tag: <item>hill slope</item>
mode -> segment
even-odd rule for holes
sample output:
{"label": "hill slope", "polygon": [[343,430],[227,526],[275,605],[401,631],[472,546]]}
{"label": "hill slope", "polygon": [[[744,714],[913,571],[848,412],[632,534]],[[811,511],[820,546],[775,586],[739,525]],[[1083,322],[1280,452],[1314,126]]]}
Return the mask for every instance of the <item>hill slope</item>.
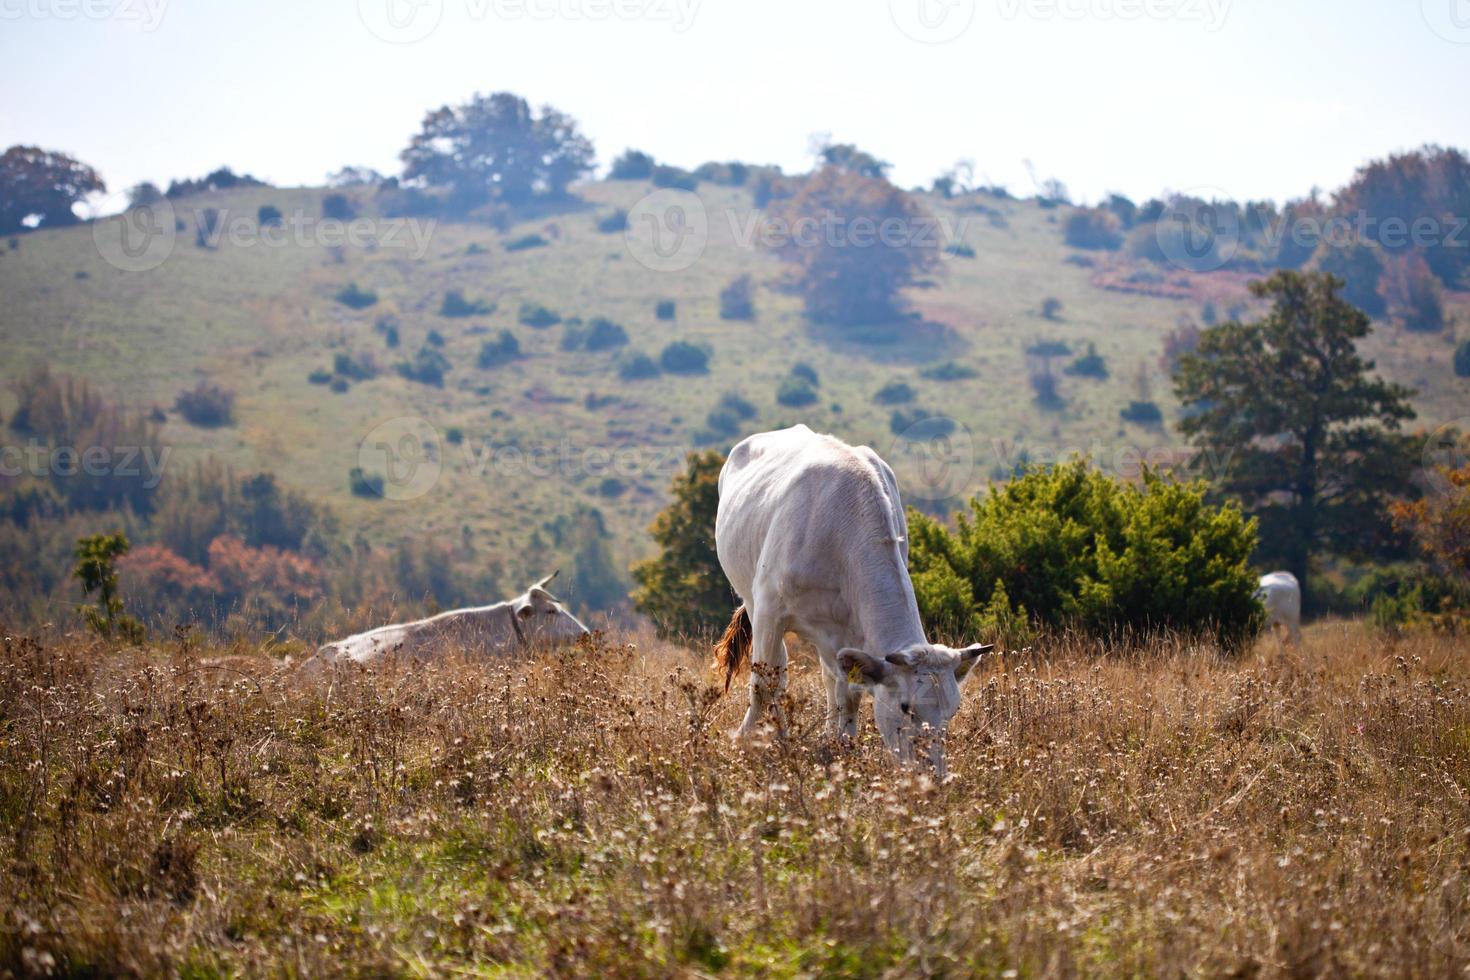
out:
{"label": "hill slope", "polygon": [[[620,563],[647,553],[646,526],[722,394],[735,392],[759,409],[742,433],[800,421],[874,447],[895,460],[909,498],[965,497],[1017,463],[1086,450],[1113,472],[1130,472],[1141,452],[1182,449],[1173,429],[1125,425],[1118,412],[1133,399],[1153,397],[1172,423],[1175,410],[1159,360],[1163,336],[1211,296],[1222,310],[1246,296],[1240,275],[1174,276],[1181,299],[1100,288],[1097,282],[1125,280],[1110,257],[1085,267],[1062,242],[1059,209],[987,197],[923,202],[975,252],[973,259],[946,255],[944,272],[909,298],[921,318],[878,336],[813,327],[801,316],[799,299],[779,287],[783,271],[777,259],[738,240],[752,213],[747,190],[700,186],[711,236],[701,260],[676,273],[640,265],[621,234],[598,231],[597,219],[648,194],[646,183],[604,182],[584,186],[577,207],[523,214],[502,231],[482,223],[421,223],[422,243],[371,217],[377,244],[332,248],[318,233],[268,246],[251,230],[261,204],[315,221],[327,190],[250,188],[176,201],[183,229],[167,262],[149,272],[124,272],[103,260],[88,226],[25,235],[0,256],[0,329],[5,345],[0,384],[11,382],[37,362],[83,377],[129,404],[171,406],[178,391],[208,377],[237,393],[236,425],[214,430],[193,427],[171,412],[162,432],[176,466],[213,454],[243,469],[265,469],[330,506],[371,541],[418,535],[459,539],[467,530],[520,578],[543,574],[556,549],[530,547],[534,530],[585,503],[602,511]],[[1451,373],[1451,337],[1421,337],[1384,326],[1369,342],[1382,372],[1421,391],[1417,403],[1426,428],[1463,413],[1470,387]],[[409,429],[380,424],[405,417],[426,419],[437,432],[438,481],[412,499],[365,500],[349,493],[348,472]],[[1106,380],[1061,376],[1065,407],[1046,411],[1033,398],[1024,348],[1040,339],[1062,340],[1078,355],[1091,341],[1111,371]],[[915,406],[959,422],[946,467],[892,434],[890,406],[875,404],[873,393],[895,380],[916,389]],[[564,350],[565,323],[538,330],[516,322],[522,303],[540,303],[566,318],[607,317],[627,329],[628,347],[598,352]],[[711,373],[624,381],[617,365],[633,349],[654,356],[675,339],[707,346]],[[451,367],[441,388],[407,380],[392,369],[423,346],[434,330]],[[307,379],[339,354],[372,356],[381,373],[340,393]],[[744,273],[760,284],[753,323],[719,319],[718,291]],[[800,409],[779,406],[776,391],[796,361],[810,365],[820,377],[819,402]],[[192,228],[205,207],[239,221],[240,241],[225,234],[214,249],[195,246]],[[477,367],[478,349],[504,329],[516,335],[522,356],[497,367]],[[439,313],[447,290],[496,305],[488,314],[453,319]],[[349,282],[377,294],[377,303],[356,311],[333,298]],[[950,360],[973,370],[973,377],[930,381],[920,372]],[[401,345],[390,350],[376,321],[395,317]],[[534,232],[547,244],[516,250],[505,246]],[[674,300],[676,319],[656,319],[655,303]],[[1048,296],[1062,303],[1054,321],[1038,312]],[[374,194],[357,190],[358,206],[371,215]],[[1465,296],[1453,296],[1450,309],[1465,323]],[[704,437],[723,448],[740,433]]]}

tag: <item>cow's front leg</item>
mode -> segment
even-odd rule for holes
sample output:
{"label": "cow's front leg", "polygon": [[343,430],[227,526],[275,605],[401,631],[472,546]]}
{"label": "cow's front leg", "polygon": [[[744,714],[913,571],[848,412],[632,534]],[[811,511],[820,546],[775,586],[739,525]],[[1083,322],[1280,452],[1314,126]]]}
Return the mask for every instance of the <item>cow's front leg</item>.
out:
{"label": "cow's front leg", "polygon": [[748,736],[761,724],[768,709],[774,712],[779,737],[786,737],[787,725],[782,699],[787,687],[787,653],[780,629],[768,617],[752,623],[752,654],[749,708],[737,732],[740,737]]}

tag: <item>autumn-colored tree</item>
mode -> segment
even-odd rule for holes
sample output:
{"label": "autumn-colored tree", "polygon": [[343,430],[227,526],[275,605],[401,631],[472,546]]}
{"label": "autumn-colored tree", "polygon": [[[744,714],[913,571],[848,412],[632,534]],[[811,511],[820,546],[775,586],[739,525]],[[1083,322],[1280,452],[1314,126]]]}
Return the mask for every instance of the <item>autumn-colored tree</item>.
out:
{"label": "autumn-colored tree", "polygon": [[1391,505],[1391,514],[1395,524],[1411,533],[1420,552],[1437,573],[1470,586],[1470,463],[1457,468],[1441,467],[1436,470],[1438,490],[1414,501],[1397,501]]}
{"label": "autumn-colored tree", "polygon": [[105,183],[94,169],[64,154],[16,144],[0,156],[0,234],[8,235],[25,230],[33,223],[38,227],[56,227],[74,224],[79,221],[72,207],[92,193],[106,191]]}
{"label": "autumn-colored tree", "polygon": [[1388,500],[1408,488],[1412,462],[1407,439],[1396,433],[1403,421],[1414,419],[1409,390],[1373,376],[1374,363],[1361,358],[1356,344],[1372,330],[1368,316],[1341,298],[1342,281],[1330,275],[1279,271],[1268,279],[1251,283],[1252,294],[1275,304],[1264,318],[1253,323],[1227,322],[1201,332],[1196,352],[1181,357],[1174,390],[1186,409],[1179,428],[1198,447],[1204,471],[1225,469],[1218,479],[1219,489],[1238,498],[1261,523],[1261,559],[1285,566],[1306,586],[1310,560],[1321,552],[1370,559],[1392,551],[1398,541],[1387,517]]}
{"label": "autumn-colored tree", "polygon": [[675,478],[671,488],[672,503],[657,516],[649,531],[660,549],[658,555],[634,566],[632,573],[639,586],[632,597],[636,610],[650,618],[661,636],[685,639],[701,637],[725,626],[736,602],[717,558],[714,535],[718,500],[718,477],[725,460],[722,454],[715,451],[689,454],[686,471]]}
{"label": "autumn-colored tree", "polygon": [[940,265],[943,240],[936,222],[906,193],[884,179],[829,165],[804,180],[795,196],[771,202],[771,240],[776,254],[796,267],[798,284],[808,315],[816,321],[847,325],[885,321],[901,313],[900,291]]}

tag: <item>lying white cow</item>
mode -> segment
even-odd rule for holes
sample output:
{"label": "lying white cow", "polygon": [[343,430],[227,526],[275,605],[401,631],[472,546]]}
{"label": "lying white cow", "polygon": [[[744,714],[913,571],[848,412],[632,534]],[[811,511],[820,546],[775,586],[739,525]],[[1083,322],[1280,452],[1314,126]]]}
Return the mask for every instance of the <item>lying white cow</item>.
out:
{"label": "lying white cow", "polygon": [[862,693],[873,693],[875,721],[886,744],[905,762],[913,758],[915,736],[930,738],[929,758],[940,775],[944,774],[943,731],[960,704],[960,686],[989,644],[955,649],[926,641],[907,567],[908,549],[906,519],[892,470],[875,452],[799,426],[755,435],[734,446],[720,474],[716,537],[719,561],[742,604],[716,649],[716,665],[725,671],[726,687],[748,656],[753,660],[749,707],[737,735],[749,734],[771,707],[783,735],[786,723],[780,701],[786,686],[785,632],[796,632],[817,647],[827,692],[829,721],[840,736],[854,736]]}
{"label": "lying white cow", "polygon": [[448,648],[495,652],[575,642],[589,632],[545,587],[556,575],[555,571],[515,599],[488,606],[448,611],[419,621],[382,627],[321,646],[303,668],[317,669],[350,663],[365,667],[390,656],[423,660]]}
{"label": "lying white cow", "polygon": [[1278,628],[1283,626],[1293,645],[1300,646],[1301,589],[1298,581],[1294,575],[1286,571],[1276,571],[1260,577],[1258,588],[1253,596],[1264,605],[1266,613],[1266,627],[1268,631],[1277,632]]}

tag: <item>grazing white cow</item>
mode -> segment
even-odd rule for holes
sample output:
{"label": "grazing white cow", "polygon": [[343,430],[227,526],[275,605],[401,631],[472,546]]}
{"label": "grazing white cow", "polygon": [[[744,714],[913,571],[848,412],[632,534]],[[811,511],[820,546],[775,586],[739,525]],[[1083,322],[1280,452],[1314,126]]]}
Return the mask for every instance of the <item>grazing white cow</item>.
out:
{"label": "grazing white cow", "polygon": [[515,599],[488,606],[448,611],[419,621],[381,627],[324,645],[302,666],[316,669],[349,663],[365,667],[389,656],[423,660],[449,647],[501,652],[512,649],[567,644],[589,634],[587,629],[544,587],[557,575],[555,571]]}
{"label": "grazing white cow", "polygon": [[1262,576],[1254,596],[1266,608],[1266,628],[1272,632],[1277,632],[1279,626],[1284,628],[1293,645],[1300,646],[1301,640],[1300,624],[1301,604],[1301,589],[1298,581],[1292,573],[1285,571],[1275,571]]}
{"label": "grazing white cow", "polygon": [[829,721],[839,736],[854,737],[862,693],[873,694],[875,721],[886,744],[904,761],[912,760],[916,735],[929,739],[929,759],[941,776],[945,772],[942,733],[959,706],[961,685],[989,644],[955,649],[926,641],[907,567],[908,549],[906,520],[893,471],[871,448],[856,447],[798,425],[788,429],[753,435],[733,448],[719,476],[716,545],[721,566],[742,603],[716,649],[716,663],[729,683],[746,659],[752,659],[749,708],[736,735],[750,734],[771,707],[782,735],[786,724],[780,700],[785,691],[787,654],[782,636],[790,630],[816,646],[827,691]]}

